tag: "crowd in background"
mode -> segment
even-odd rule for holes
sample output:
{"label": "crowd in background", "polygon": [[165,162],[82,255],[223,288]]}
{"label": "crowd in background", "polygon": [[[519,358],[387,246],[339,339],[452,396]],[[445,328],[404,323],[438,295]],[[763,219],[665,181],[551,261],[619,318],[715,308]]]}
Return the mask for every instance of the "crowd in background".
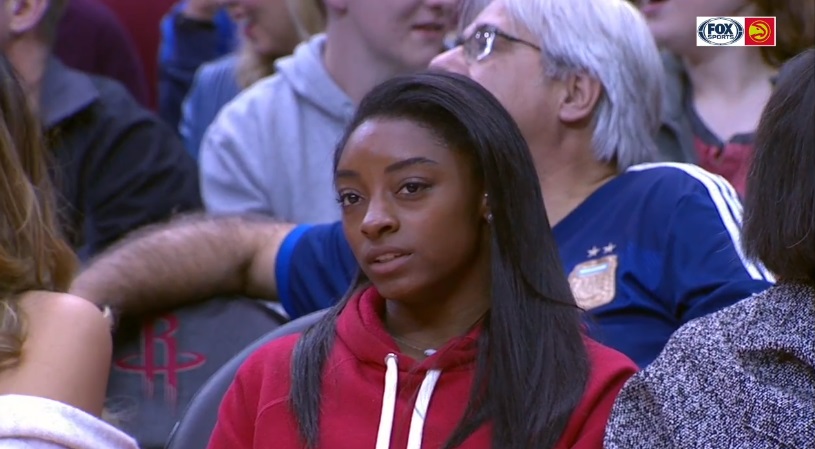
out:
{"label": "crowd in background", "polygon": [[[222,401],[214,428],[200,429],[210,448],[718,448],[815,446],[815,68],[815,0],[79,0],[0,0],[0,208],[0,448],[163,448],[201,387],[246,346],[283,325],[317,321],[306,331],[271,341],[246,359]],[[697,46],[697,16],[775,16],[775,46]]]}

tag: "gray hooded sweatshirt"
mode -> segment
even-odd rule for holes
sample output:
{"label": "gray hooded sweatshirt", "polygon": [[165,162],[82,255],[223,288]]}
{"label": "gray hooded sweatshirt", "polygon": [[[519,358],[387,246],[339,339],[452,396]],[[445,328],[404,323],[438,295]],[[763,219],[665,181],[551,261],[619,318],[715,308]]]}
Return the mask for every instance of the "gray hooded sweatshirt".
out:
{"label": "gray hooded sweatshirt", "polygon": [[281,59],[276,64],[277,73],[257,83],[224,107],[205,135],[201,148],[200,162],[202,195],[208,212],[215,214],[245,213],[249,212],[269,215],[285,221],[297,223],[315,223],[335,221],[341,218],[333,187],[333,151],[355,110],[354,104],[329,75],[322,60],[326,36],[319,35],[298,46],[292,56]]}

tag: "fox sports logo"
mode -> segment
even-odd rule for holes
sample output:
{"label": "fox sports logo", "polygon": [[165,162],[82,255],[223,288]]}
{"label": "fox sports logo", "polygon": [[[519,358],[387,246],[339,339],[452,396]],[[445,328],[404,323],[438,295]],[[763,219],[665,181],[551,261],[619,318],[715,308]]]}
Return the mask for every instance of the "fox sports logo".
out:
{"label": "fox sports logo", "polygon": [[708,44],[721,46],[730,45],[740,40],[744,34],[743,26],[738,22],[730,18],[722,17],[707,19],[699,26],[698,31],[699,37]]}

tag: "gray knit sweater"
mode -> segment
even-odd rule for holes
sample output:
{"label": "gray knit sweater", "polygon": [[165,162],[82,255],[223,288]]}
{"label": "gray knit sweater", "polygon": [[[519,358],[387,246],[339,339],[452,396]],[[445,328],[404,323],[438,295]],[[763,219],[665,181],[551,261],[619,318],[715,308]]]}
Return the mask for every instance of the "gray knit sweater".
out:
{"label": "gray knit sweater", "polygon": [[721,311],[688,323],[674,335],[657,360],[646,369],[629,380],[617,399],[606,432],[605,447],[609,449],[662,448],[685,449],[770,449],[774,448],[815,449],[815,287],[801,284],[781,284]]}

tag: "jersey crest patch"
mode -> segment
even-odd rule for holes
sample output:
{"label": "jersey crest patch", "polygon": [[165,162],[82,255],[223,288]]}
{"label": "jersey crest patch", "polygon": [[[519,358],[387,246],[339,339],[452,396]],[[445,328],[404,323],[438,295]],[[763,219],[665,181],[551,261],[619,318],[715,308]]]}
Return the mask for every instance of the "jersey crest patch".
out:
{"label": "jersey crest patch", "polygon": [[616,295],[616,272],[618,265],[617,255],[611,254],[587,261],[576,265],[568,277],[571,289],[578,306],[585,310],[590,310],[610,303]]}

